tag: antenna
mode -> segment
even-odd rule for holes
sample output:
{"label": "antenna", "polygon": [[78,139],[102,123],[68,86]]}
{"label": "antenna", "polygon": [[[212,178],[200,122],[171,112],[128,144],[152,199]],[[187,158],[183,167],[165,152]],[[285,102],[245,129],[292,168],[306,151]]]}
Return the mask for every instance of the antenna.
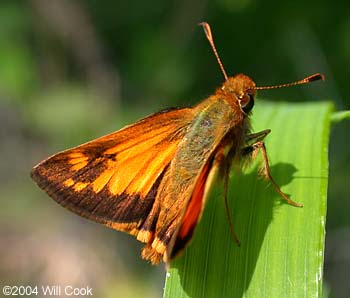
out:
{"label": "antenna", "polygon": [[226,81],[228,79],[228,77],[222,63],[215,46],[211,31],[210,25],[206,22],[203,22],[199,23],[203,28],[206,36],[208,40],[216,58],[222,72]]}
{"label": "antenna", "polygon": [[294,82],[283,84],[272,86],[253,87],[250,89],[257,90],[264,90],[281,88],[288,87],[292,86],[306,84],[315,81],[320,80],[324,81],[325,80],[325,76],[323,74],[317,73],[316,73],[305,78]]}

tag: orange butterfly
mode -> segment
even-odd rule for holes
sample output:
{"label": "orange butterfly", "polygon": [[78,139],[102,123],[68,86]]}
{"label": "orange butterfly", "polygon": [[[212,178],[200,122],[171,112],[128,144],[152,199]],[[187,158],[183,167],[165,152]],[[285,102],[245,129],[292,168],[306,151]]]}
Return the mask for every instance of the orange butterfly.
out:
{"label": "orange butterfly", "polygon": [[[269,87],[256,87],[254,81],[245,75],[241,74],[228,78],[215,48],[209,24],[201,23],[224,75],[225,82],[214,94],[192,108],[172,109],[164,110],[141,120],[116,132],[52,156],[35,166],[31,174],[36,183],[60,204],[73,212],[117,230],[123,231],[135,236],[138,240],[145,243],[142,253],[143,258],[157,265],[162,259],[166,264],[179,253],[188,243],[200,218],[204,208],[209,187],[217,168],[222,168],[227,183],[229,168],[232,163],[240,163],[241,159],[250,157],[253,152],[262,150],[265,174],[280,195],[291,204],[301,206],[288,198],[279,188],[271,176],[265,146],[262,140],[271,131],[267,130],[253,134],[250,133],[249,115],[253,107],[256,90],[277,88],[306,83],[325,78],[320,74],[315,74],[297,82]],[[229,218],[232,231],[232,224]]]}

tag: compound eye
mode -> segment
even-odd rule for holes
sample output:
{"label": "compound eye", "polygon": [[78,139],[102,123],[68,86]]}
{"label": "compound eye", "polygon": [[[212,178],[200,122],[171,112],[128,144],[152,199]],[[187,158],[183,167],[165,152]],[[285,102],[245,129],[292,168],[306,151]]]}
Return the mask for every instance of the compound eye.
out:
{"label": "compound eye", "polygon": [[240,104],[242,109],[246,114],[250,112],[252,109],[254,105],[254,99],[253,95],[249,93],[245,93],[241,99],[240,97]]}

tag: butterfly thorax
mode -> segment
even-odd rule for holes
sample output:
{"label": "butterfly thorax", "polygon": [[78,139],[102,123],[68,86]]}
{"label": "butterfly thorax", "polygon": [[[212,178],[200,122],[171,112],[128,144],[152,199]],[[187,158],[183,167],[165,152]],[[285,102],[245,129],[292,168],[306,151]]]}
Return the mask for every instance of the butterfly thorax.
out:
{"label": "butterfly thorax", "polygon": [[[187,242],[191,237],[194,228],[201,213],[201,210],[205,200],[204,194],[205,182],[208,176],[214,160],[218,152],[230,143],[231,152],[237,152],[242,145],[243,138],[241,133],[245,126],[245,122],[249,121],[242,111],[235,95],[221,92],[211,96],[193,108],[194,116],[188,128],[187,132],[178,146],[175,155],[170,164],[169,169],[169,173],[162,182],[159,188],[158,196],[161,206],[161,210],[167,210],[167,212],[160,212],[159,220],[162,224],[156,232],[160,241],[168,248],[168,257],[172,257],[185,246]],[[200,193],[199,208],[196,215],[189,216],[190,220],[183,221],[184,215],[184,211],[190,209],[177,207],[182,206],[188,206],[191,199],[196,193]],[[183,222],[186,222],[186,228],[180,228]],[[232,145],[231,138],[236,139]],[[176,251],[171,251],[174,246]]]}

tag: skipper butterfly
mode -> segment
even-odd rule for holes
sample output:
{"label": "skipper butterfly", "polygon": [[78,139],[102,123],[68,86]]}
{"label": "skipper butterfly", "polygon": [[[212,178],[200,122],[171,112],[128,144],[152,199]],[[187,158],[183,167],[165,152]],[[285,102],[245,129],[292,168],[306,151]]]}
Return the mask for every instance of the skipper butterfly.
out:
{"label": "skipper butterfly", "polygon": [[[210,27],[205,21],[202,25],[226,81],[212,95],[193,107],[160,111],[118,131],[68,150],[56,154],[43,161],[33,168],[31,175],[38,185],[60,204],[73,212],[117,230],[129,233],[145,244],[142,250],[142,257],[157,265],[162,259],[166,264],[172,259],[186,246],[191,238],[205,206],[207,195],[215,174],[219,168],[225,177],[225,201],[227,206],[227,186],[229,169],[232,163],[242,164],[242,160],[249,159],[256,152],[261,151],[263,158],[263,171],[276,190],[290,205],[301,206],[288,198],[280,189],[271,176],[265,145],[263,140],[270,130],[251,134],[249,117],[253,107],[257,90],[279,88],[308,83],[320,79],[324,80],[324,76],[318,73],[292,83],[265,87],[257,87],[251,78],[241,73],[228,78],[215,47]],[[237,241],[228,210],[226,207],[232,234]]]}

